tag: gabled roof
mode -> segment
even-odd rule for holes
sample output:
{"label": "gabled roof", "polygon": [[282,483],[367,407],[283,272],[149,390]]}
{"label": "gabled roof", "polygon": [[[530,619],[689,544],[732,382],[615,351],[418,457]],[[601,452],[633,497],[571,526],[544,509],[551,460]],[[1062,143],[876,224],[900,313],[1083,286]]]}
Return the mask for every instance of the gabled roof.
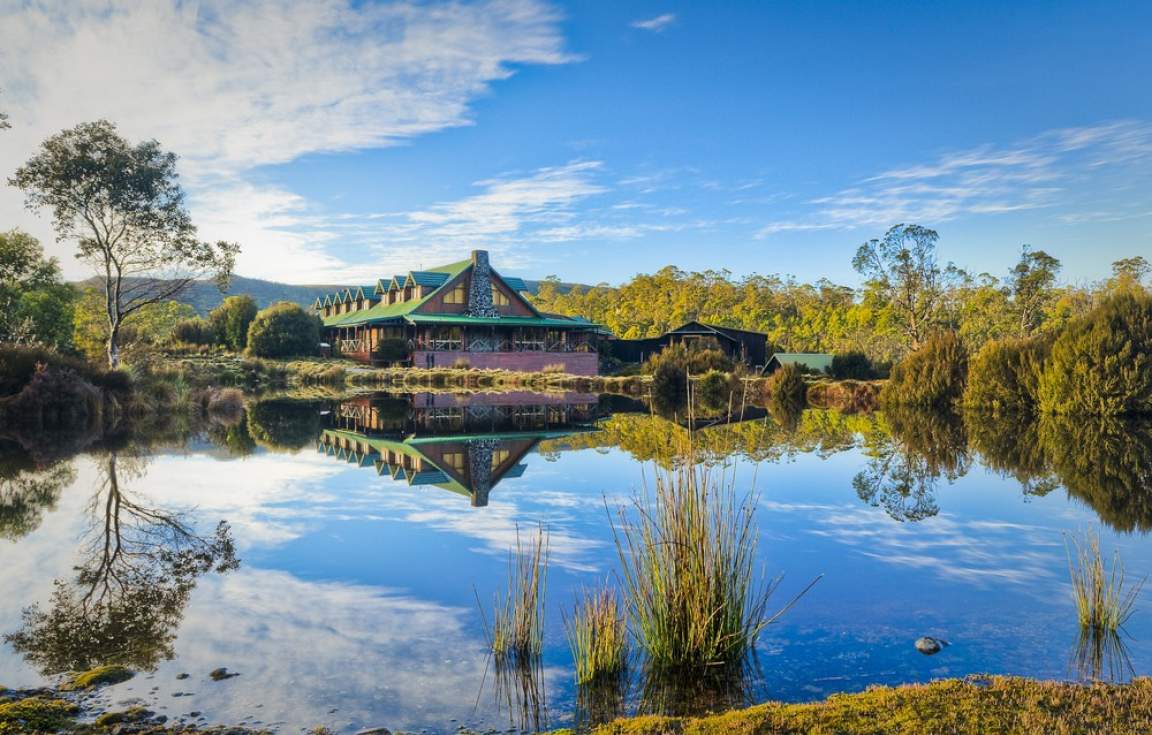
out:
{"label": "gabled roof", "polygon": [[751,336],[767,338],[765,334],[753,331],[708,324],[695,320],[686,323],[666,333],[667,334],[702,332],[708,332],[724,336],[737,341],[743,337]]}
{"label": "gabled roof", "polygon": [[408,275],[404,285],[415,285],[435,288],[444,284],[449,278],[449,274],[444,272],[430,271],[412,271]]}
{"label": "gabled roof", "polygon": [[[468,268],[473,263],[471,259],[419,272],[438,274],[434,278],[442,278],[439,286],[435,287],[422,297],[391,304],[381,302],[369,308],[347,314],[335,315],[324,320],[325,327],[352,326],[367,323],[396,321],[409,314],[424,304],[437,293],[442,286]],[[399,276],[394,277],[391,283],[399,287],[401,279],[406,283],[417,271],[403,277]]]}

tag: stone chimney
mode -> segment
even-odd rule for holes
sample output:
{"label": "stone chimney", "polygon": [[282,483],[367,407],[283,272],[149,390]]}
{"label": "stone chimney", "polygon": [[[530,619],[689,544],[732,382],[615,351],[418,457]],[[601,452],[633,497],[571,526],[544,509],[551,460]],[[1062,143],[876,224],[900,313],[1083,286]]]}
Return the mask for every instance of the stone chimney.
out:
{"label": "stone chimney", "polygon": [[472,250],[472,267],[468,303],[468,315],[476,317],[498,317],[499,313],[494,306],[492,296],[492,271],[489,263],[488,252],[484,250]]}

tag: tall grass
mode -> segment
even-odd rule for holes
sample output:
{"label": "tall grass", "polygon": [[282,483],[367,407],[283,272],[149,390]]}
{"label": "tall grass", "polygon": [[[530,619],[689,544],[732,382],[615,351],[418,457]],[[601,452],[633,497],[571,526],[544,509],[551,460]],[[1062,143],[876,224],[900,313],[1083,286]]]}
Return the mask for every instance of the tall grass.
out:
{"label": "tall grass", "polygon": [[577,683],[583,685],[608,677],[617,676],[624,671],[627,655],[627,632],[625,615],[616,592],[606,586],[594,591],[584,590],[576,602],[571,619],[565,619],[566,634],[576,667]]}
{"label": "tall grass", "polygon": [[497,597],[494,606],[492,622],[487,631],[492,650],[498,659],[511,659],[527,660],[540,655],[542,650],[546,580],[548,557],[548,537],[543,528],[538,528],[533,536],[525,542],[517,528],[515,549],[510,551],[508,584],[502,600]]}
{"label": "tall grass", "polygon": [[747,655],[759,634],[793,605],[819,578],[777,612],[769,614],[768,603],[781,578],[765,579],[756,567],[757,531],[755,520],[755,496],[736,497],[735,480],[692,460],[673,469],[657,473],[653,489],[638,494],[631,513],[621,507],[614,528],[632,629],[650,664],[655,669],[692,668],[736,664]]}
{"label": "tall grass", "polygon": [[1131,584],[1127,583],[1124,567],[1118,551],[1114,552],[1110,569],[1106,567],[1101,551],[1098,535],[1089,531],[1082,542],[1072,538],[1066,539],[1070,575],[1079,623],[1082,630],[1116,633],[1133,613],[1135,604],[1146,578]]}

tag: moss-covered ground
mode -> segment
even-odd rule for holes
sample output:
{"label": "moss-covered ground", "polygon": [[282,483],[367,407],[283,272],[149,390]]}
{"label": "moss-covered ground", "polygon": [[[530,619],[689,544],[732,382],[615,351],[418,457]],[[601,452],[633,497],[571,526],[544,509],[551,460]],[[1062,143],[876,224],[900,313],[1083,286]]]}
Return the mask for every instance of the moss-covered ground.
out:
{"label": "moss-covered ground", "polygon": [[1103,684],[1082,685],[1007,677],[989,677],[964,680],[942,680],[928,684],[873,688],[861,693],[834,695],[820,702],[801,704],[769,703],[742,710],[700,718],[673,718],[650,716],[619,720],[593,729],[592,735],[1110,735],[1141,735],[1152,732],[1152,679],[1142,678],[1125,685]]}

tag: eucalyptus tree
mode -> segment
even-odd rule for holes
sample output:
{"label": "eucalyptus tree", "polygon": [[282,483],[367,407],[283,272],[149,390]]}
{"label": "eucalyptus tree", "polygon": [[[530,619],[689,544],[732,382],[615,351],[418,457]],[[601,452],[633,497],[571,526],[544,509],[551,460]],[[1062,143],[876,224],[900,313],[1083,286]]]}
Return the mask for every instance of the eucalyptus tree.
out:
{"label": "eucalyptus tree", "polygon": [[1031,250],[1029,245],[1023,245],[1021,253],[1021,257],[1010,273],[1008,284],[1017,318],[1017,325],[1020,336],[1030,336],[1041,326],[1046,309],[1056,296],[1054,289],[1061,266],[1061,261],[1042,250]]}
{"label": "eucalyptus tree", "polygon": [[133,144],[120,135],[115,124],[102,120],[78,125],[46,139],[37,154],[15,172],[9,183],[23,190],[30,210],[50,209],[58,239],[76,241],[77,257],[93,266],[103,285],[105,314],[108,325],[106,352],[109,365],[114,368],[120,364],[120,332],[126,318],[147,306],[175,298],[194,280],[212,276],[223,289],[231,274],[239,248],[236,243],[200,241],[185,204],[176,169],[177,156],[163,150],[155,139]]}
{"label": "eucalyptus tree", "polygon": [[934,230],[914,224],[899,224],[890,228],[882,238],[869,240],[860,246],[852,262],[854,269],[866,278],[868,288],[880,296],[890,311],[893,320],[914,351],[938,327],[946,297],[952,286],[963,279],[963,272],[952,264],[940,267],[937,257],[938,234]]}

